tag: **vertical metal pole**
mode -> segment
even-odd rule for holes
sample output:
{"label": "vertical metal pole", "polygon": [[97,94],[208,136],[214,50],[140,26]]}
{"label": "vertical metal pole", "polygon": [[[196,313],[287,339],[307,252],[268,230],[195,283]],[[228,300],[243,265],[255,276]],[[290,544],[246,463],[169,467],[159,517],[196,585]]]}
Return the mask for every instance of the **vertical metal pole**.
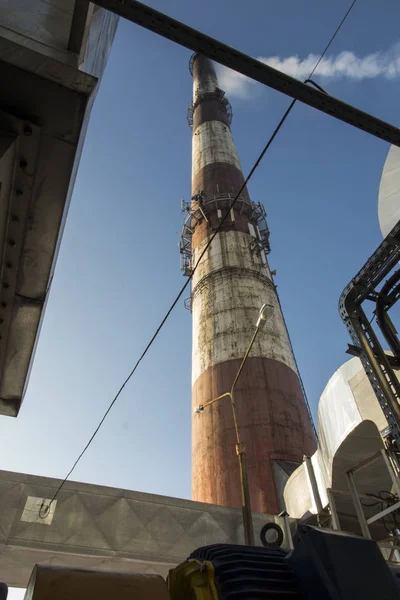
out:
{"label": "vertical metal pole", "polygon": [[255,546],[253,524],[252,519],[250,497],[247,471],[246,452],[244,444],[239,443],[236,447],[236,450],[239,461],[241,487],[242,501],[242,508],[244,529],[245,543],[248,546]]}
{"label": "vertical metal pole", "polygon": [[363,537],[371,539],[369,528],[364,514],[361,502],[359,498],[352,471],[347,471],[346,475],[349,488],[356,511],[357,517],[359,521]]}
{"label": "vertical metal pole", "polygon": [[287,544],[290,549],[294,549],[293,541],[290,526],[289,517],[288,512],[284,511],[279,514],[279,517],[282,517],[284,520],[284,527],[285,539]]}
{"label": "vertical metal pole", "polygon": [[327,488],[327,494],[331,515],[332,525],[332,529],[336,530],[340,530],[340,523],[337,511],[336,502],[333,491],[329,488]]}
{"label": "vertical metal pole", "polygon": [[245,540],[245,544],[249,546],[253,546],[255,545],[250,496],[247,469],[246,452],[245,445],[241,443],[236,411],[236,408],[234,396],[234,389],[244,364],[259,329],[256,329],[247,352],[243,360],[237,375],[232,386],[230,394],[231,404],[235,428],[237,440],[236,450],[239,461],[242,502],[242,508]]}
{"label": "vertical metal pole", "polygon": [[386,450],[382,448],[381,453],[387,469],[391,478],[396,492],[400,500],[400,482],[394,471]]}

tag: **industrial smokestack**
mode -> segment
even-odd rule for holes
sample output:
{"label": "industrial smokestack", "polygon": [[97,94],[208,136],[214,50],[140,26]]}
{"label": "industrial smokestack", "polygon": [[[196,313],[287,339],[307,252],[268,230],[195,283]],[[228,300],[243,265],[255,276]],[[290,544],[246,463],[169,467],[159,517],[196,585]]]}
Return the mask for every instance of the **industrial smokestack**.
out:
{"label": "industrial smokestack", "polygon": [[[183,207],[188,211],[182,231],[181,254],[183,272],[188,276],[226,211],[231,211],[193,276],[191,304],[193,318],[192,391],[193,408],[205,404],[209,400],[229,391],[253,333],[260,308],[265,302],[274,307],[273,314],[257,337],[236,389],[235,398],[241,437],[247,448],[247,461],[252,509],[256,512],[277,513],[282,509],[282,493],[287,477],[302,461],[303,455],[311,455],[316,448],[312,425],[300,384],[293,354],[266,256],[269,252],[269,234],[263,205],[252,202],[246,187],[231,210],[235,195],[245,181],[230,128],[232,113],[230,104],[220,86],[211,60],[200,55],[191,57],[190,68],[193,75],[193,101],[188,110],[188,118],[193,130],[192,155],[192,200]],[[192,443],[192,492],[193,500],[233,507],[241,507],[240,481],[235,446],[236,440],[231,408],[228,397],[193,416]]]}

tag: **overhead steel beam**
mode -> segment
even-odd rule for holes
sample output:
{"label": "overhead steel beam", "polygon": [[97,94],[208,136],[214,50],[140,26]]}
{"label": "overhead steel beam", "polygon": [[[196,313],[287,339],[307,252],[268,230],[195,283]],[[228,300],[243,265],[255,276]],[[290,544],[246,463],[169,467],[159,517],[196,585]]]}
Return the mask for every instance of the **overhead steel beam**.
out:
{"label": "overhead steel beam", "polygon": [[394,126],[303,83],[237,50],[214,39],[178,21],[135,0],[94,0],[96,4],[124,18],[187,48],[195,52],[201,53],[219,63],[280,92],[390,143],[400,147],[400,130]]}

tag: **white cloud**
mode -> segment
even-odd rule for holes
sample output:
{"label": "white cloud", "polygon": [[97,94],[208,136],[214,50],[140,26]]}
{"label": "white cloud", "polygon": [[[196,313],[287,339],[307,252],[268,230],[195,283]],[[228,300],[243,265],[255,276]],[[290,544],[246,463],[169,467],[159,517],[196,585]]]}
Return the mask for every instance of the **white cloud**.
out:
{"label": "white cloud", "polygon": [[[390,80],[400,77],[400,44],[397,44],[387,52],[377,52],[358,58],[353,52],[344,51],[335,56],[329,56],[322,59],[314,75],[318,81],[322,81],[345,78],[355,81],[380,77]],[[283,58],[277,56],[265,57],[259,57],[258,60],[288,74],[295,78],[304,80],[308,77],[319,57],[313,53],[302,59],[298,56]],[[229,69],[217,65],[219,79],[221,88],[225,90],[229,95],[244,98],[251,96],[254,90],[253,86],[255,82],[244,76]]]}
{"label": "white cloud", "polygon": [[217,64],[216,67],[220,88],[222,89],[231,97],[248,98],[252,93],[252,87],[256,82],[243,75],[232,70]]}

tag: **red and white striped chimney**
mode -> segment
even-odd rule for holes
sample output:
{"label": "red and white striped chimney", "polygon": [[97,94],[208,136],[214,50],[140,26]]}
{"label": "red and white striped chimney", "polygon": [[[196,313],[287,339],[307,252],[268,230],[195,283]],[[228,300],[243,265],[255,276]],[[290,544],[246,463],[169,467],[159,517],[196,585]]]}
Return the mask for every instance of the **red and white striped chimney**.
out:
{"label": "red and white striped chimney", "polygon": [[[278,513],[282,508],[283,486],[290,472],[307,456],[315,451],[315,441],[312,425],[301,388],[293,354],[266,256],[269,250],[269,234],[262,205],[253,203],[246,188],[200,263],[193,277],[191,305],[193,318],[192,389],[193,408],[229,390],[251,339],[261,305],[265,302],[274,306],[274,314],[259,333],[236,388],[235,396],[240,432],[247,451],[247,462],[252,508],[255,512]],[[199,54],[191,58],[191,70],[193,74],[193,102],[188,112],[193,131],[192,160],[192,199],[183,230],[181,250],[186,274],[192,268],[245,180],[230,128],[231,110],[223,91],[219,89],[215,70],[211,61]],[[193,416],[192,441],[192,495],[194,500],[232,507],[241,507],[240,478],[235,448],[236,440],[229,397]]]}

